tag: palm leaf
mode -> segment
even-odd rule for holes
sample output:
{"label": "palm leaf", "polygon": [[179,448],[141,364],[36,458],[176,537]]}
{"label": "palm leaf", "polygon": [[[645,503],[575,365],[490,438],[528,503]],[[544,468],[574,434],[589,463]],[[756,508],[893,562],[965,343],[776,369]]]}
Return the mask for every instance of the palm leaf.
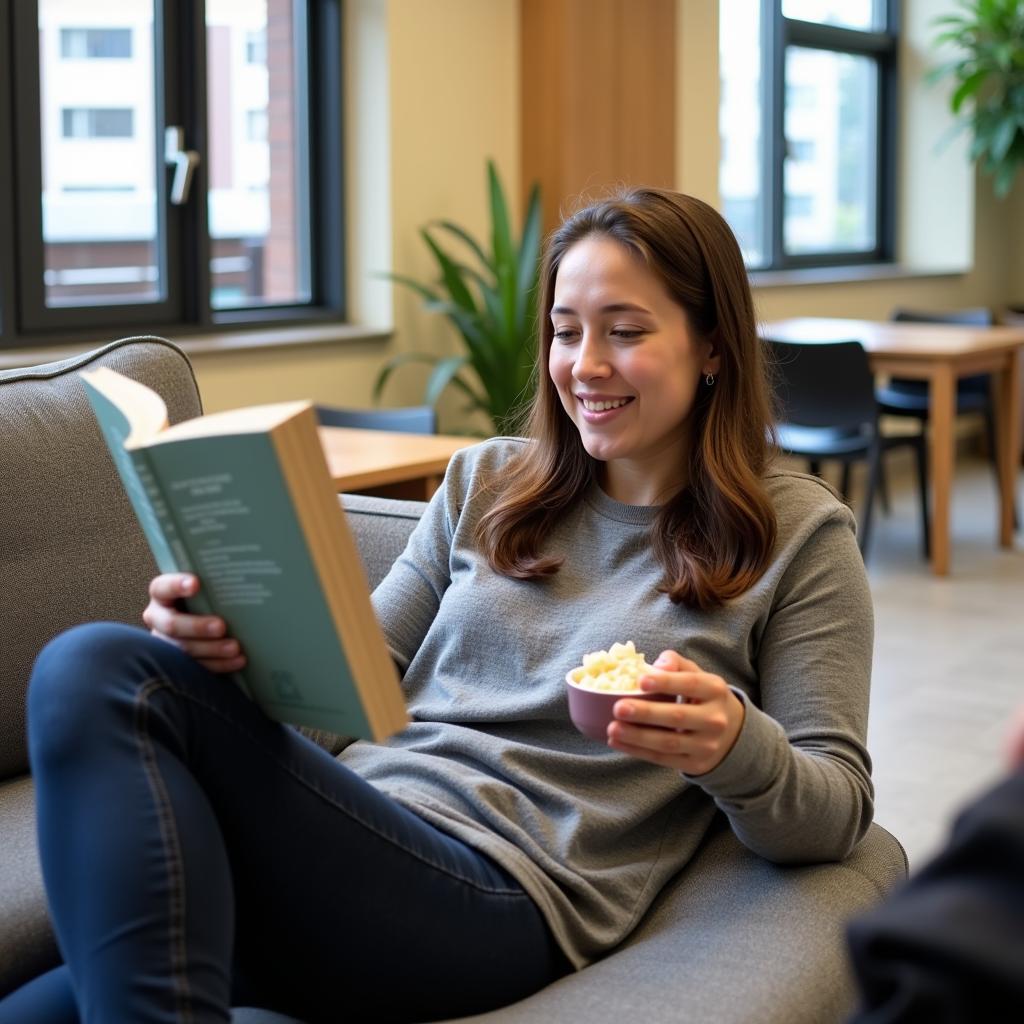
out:
{"label": "palm leaf", "polygon": [[1018,99],[1017,93],[1024,62],[1024,8],[1018,0],[959,0],[957,13],[934,19],[932,23],[939,30],[934,40],[934,46],[953,45],[959,49],[960,58],[935,68],[927,77],[931,83],[951,78],[954,85],[948,105],[954,115],[960,115],[958,122],[971,128],[973,136],[968,158],[978,163],[984,173],[992,175],[994,190],[1000,198],[1008,193],[1021,166],[1017,150],[1017,141],[1024,126],[1024,97]]}
{"label": "palm leaf", "polygon": [[451,383],[458,373],[469,361],[469,357],[465,355],[442,358],[435,366],[427,382],[424,393],[424,402],[428,405],[435,405],[444,389]]}
{"label": "palm leaf", "polygon": [[483,356],[485,363],[488,354],[493,347],[490,342],[489,332],[482,326],[477,316],[468,313],[453,303],[443,300],[426,304],[425,308],[432,312],[438,312],[448,317],[461,335],[471,355],[479,353]]}
{"label": "palm leaf", "polygon": [[1002,162],[1007,155],[1017,133],[1017,126],[1016,119],[1004,119],[999,122],[993,134],[991,148],[993,158],[998,162]]}
{"label": "palm leaf", "polygon": [[994,188],[996,195],[1000,198],[1004,198],[1009,192],[1011,188],[1019,167],[1017,163],[1012,161],[1007,161],[994,166],[992,171],[994,178]]}
{"label": "palm leaf", "polygon": [[492,241],[497,282],[506,324],[515,323],[516,286],[515,271],[515,250],[511,235],[505,198],[493,161],[488,161],[488,170],[490,205],[492,225]]}
{"label": "palm leaf", "polygon": [[[413,287],[424,300],[424,310],[445,316],[458,333],[466,351],[452,357],[405,352],[386,363],[375,384],[374,395],[377,400],[391,374],[407,362],[428,363],[432,368],[426,384],[425,401],[434,406],[446,390],[455,387],[468,398],[473,408],[488,412],[497,428],[506,422],[532,386],[532,353],[534,349],[534,309],[541,227],[539,191],[532,188],[518,248],[512,233],[507,202],[493,160],[487,164],[491,252],[461,226],[447,220],[434,221],[419,231],[439,271],[439,283],[431,287],[400,275],[386,275],[396,282]],[[440,244],[449,237],[465,249],[465,253]]]}
{"label": "palm leaf", "polygon": [[957,114],[965,100],[976,93],[978,88],[988,75],[987,71],[982,70],[973,73],[963,80],[950,99],[950,106],[953,113]]}
{"label": "palm leaf", "polygon": [[539,259],[541,228],[541,209],[539,187],[535,184],[530,194],[518,258],[516,324],[521,330],[532,331],[534,326],[530,321],[531,306],[534,301],[539,269]]}
{"label": "palm leaf", "polygon": [[433,254],[441,270],[443,283],[452,299],[457,305],[468,313],[476,315],[477,310],[476,303],[462,278],[457,265],[440,247],[434,240],[428,229],[424,228],[419,232]]}
{"label": "palm leaf", "polygon": [[412,289],[429,301],[436,301],[441,298],[434,290],[410,277],[403,275],[388,272],[384,272],[376,276],[404,285]]}
{"label": "palm leaf", "polygon": [[449,232],[466,244],[475,254],[483,266],[494,273],[494,266],[492,261],[479,244],[466,230],[447,220],[438,221],[437,226]]}
{"label": "palm leaf", "polygon": [[459,273],[465,278],[472,281],[476,286],[480,293],[481,298],[485,298],[487,291],[493,291],[493,282],[488,281],[478,270],[464,263],[456,263],[455,265]]}

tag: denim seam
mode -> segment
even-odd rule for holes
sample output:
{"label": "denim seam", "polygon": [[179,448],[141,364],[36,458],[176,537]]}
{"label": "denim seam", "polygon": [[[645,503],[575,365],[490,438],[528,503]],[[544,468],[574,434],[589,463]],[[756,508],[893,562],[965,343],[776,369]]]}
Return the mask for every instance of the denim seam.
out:
{"label": "denim seam", "polygon": [[364,828],[403,852],[431,868],[487,895],[531,899],[524,889],[491,888],[465,876],[445,865],[440,864],[419,852],[409,848],[395,837],[365,820],[287,762],[283,761],[238,721],[215,706],[204,701],[197,695],[183,691],[170,678],[162,677],[162,685],[181,698],[201,706],[244,735],[267,756],[302,785]]}
{"label": "denim seam", "polygon": [[135,698],[135,731],[144,771],[156,806],[162,843],[164,848],[170,890],[169,905],[168,940],[172,976],[179,1019],[187,1024],[193,1020],[186,966],[187,962],[185,919],[186,900],[184,867],[179,838],[168,792],[158,767],[155,752],[147,726],[150,696],[168,684],[161,679],[149,679],[141,686]]}

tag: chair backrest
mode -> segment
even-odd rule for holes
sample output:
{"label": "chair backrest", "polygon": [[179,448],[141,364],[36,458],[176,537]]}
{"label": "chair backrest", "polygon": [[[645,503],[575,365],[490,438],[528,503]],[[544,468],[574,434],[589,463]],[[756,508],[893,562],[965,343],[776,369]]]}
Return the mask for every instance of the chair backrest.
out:
{"label": "chair backrest", "polygon": [[160,338],[128,338],[63,361],[0,372],[0,479],[4,482],[0,505],[0,584],[3,593],[0,620],[0,781],[26,772],[25,695],[31,667],[40,649],[59,632],[81,622],[102,619],[141,623],[148,582],[157,570],[100,433],[77,371],[105,365],[149,385],[164,397],[173,423],[202,413],[197,386],[189,362],[181,350]]}
{"label": "chair backrest", "polygon": [[874,381],[862,343],[855,341],[823,342],[792,342],[766,339],[769,367],[773,370],[780,423],[806,427],[855,428],[877,422],[877,408],[874,392]]}
{"label": "chair backrest", "polygon": [[971,326],[991,326],[995,321],[991,310],[985,307],[974,307],[942,312],[912,310],[903,308],[896,308],[891,315],[890,320],[898,322],[938,323],[957,324]]}
{"label": "chair backrest", "polygon": [[436,412],[431,406],[419,406],[388,409],[379,409],[368,410],[340,408],[316,405],[316,413],[320,424],[324,426],[347,427],[382,430],[418,434],[436,434]]}

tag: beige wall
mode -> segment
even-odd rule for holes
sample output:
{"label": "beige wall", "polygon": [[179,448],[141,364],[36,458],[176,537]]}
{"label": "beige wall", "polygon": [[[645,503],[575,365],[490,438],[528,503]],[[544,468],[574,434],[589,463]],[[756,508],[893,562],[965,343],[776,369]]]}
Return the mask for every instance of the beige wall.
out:
{"label": "beige wall", "polygon": [[[299,396],[358,406],[369,406],[372,381],[383,358],[396,352],[427,348],[440,352],[457,351],[456,341],[440,319],[420,312],[417,298],[371,276],[389,268],[423,278],[433,271],[416,229],[430,219],[447,216],[477,233],[487,228],[484,161],[494,156],[512,197],[520,193],[518,0],[350,0],[346,5],[348,66],[349,211],[351,239],[349,282],[355,320],[368,325],[395,327],[392,341],[277,350],[257,355],[196,356],[196,369],[209,409]],[[757,307],[762,318],[822,314],[883,317],[897,304],[938,308],[1024,300],[1024,183],[1006,201],[995,200],[988,179],[977,181],[955,150],[937,154],[932,146],[945,129],[942,95],[926,92],[920,80],[930,19],[953,0],[906,0],[904,136],[912,142],[902,160],[903,251],[909,258],[933,256],[932,263],[968,266],[966,272],[880,281],[756,288]],[[677,149],[679,187],[713,200],[717,197],[717,5],[715,0],[679,0],[678,106],[681,129]],[[417,402],[423,378],[411,369],[388,388],[387,405]],[[458,423],[457,407],[443,409],[442,427]]]}
{"label": "beige wall", "polygon": [[679,122],[676,143],[676,164],[679,189],[719,208],[718,166],[720,155],[718,128],[719,89],[718,82],[718,3],[714,0],[677,0],[677,106]]}

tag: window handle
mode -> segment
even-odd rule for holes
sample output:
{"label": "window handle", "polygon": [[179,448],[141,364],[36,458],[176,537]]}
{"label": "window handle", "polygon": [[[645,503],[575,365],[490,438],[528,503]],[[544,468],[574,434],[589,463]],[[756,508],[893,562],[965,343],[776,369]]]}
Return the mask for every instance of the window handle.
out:
{"label": "window handle", "polygon": [[200,162],[199,152],[184,149],[184,129],[179,126],[170,126],[165,129],[165,148],[164,157],[166,165],[175,167],[170,193],[170,202],[175,205],[183,205],[187,202],[194,173]]}

